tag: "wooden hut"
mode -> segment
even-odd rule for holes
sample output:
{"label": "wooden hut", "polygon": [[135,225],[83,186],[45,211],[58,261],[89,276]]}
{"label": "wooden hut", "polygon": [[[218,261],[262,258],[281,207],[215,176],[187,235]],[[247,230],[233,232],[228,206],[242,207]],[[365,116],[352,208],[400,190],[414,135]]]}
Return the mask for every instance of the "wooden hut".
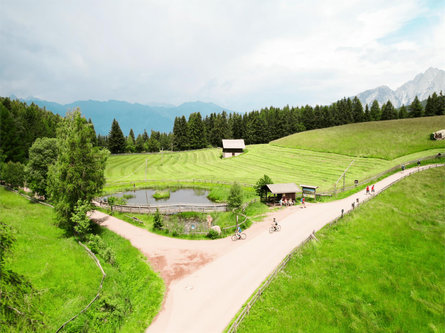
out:
{"label": "wooden hut", "polygon": [[275,201],[277,201],[282,198],[291,199],[295,201],[297,191],[298,193],[299,191],[299,187],[294,183],[286,183],[282,184],[268,184],[267,187],[268,192],[272,193],[274,196]]}
{"label": "wooden hut", "polygon": [[231,157],[236,156],[242,154],[245,148],[245,144],[243,139],[224,139],[222,140],[223,148],[223,158]]}

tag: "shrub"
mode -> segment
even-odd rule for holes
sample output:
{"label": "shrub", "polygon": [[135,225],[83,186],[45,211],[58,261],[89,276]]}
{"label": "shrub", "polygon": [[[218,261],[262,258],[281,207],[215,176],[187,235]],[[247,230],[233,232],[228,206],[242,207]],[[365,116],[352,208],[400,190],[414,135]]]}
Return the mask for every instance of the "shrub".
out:
{"label": "shrub", "polygon": [[220,236],[216,230],[211,229],[206,236],[207,237],[213,240],[214,239],[216,239],[220,237]]}
{"label": "shrub", "polygon": [[93,253],[97,254],[103,258],[106,261],[113,265],[115,264],[115,255],[114,251],[103,242],[102,238],[98,235],[91,235],[91,234],[86,236],[86,240],[87,240],[86,244],[90,249]]}
{"label": "shrub", "polygon": [[22,187],[24,183],[25,177],[24,165],[19,162],[13,162],[9,161],[9,162],[3,165],[1,170],[2,172],[1,176],[5,182],[14,188],[21,187]]}
{"label": "shrub", "polygon": [[242,202],[242,189],[240,185],[236,182],[232,185],[228,199],[228,204],[230,208],[234,208],[237,209],[241,206]]}
{"label": "shrub", "polygon": [[162,230],[164,226],[162,221],[162,217],[157,208],[155,215],[154,214],[154,219],[153,228],[158,230]]}

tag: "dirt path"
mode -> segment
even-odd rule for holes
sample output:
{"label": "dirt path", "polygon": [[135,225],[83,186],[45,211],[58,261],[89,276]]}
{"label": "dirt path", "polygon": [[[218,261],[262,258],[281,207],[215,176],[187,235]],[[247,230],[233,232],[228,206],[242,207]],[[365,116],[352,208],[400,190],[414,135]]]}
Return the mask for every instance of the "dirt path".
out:
{"label": "dirt path", "polygon": [[[313,231],[317,231],[334,219],[340,216],[342,208],[345,213],[352,209],[352,202],[362,202],[371,196],[363,190],[347,198],[327,203],[307,204],[307,208],[296,206],[279,210],[268,215],[264,222],[256,223],[246,231],[247,240],[234,242],[227,238],[213,241],[209,240],[198,241],[175,239],[157,235],[110,216],[96,211],[92,217],[99,220],[102,225],[126,238],[147,257],[154,269],[160,272],[168,288],[163,308],[146,332],[221,332],[256,289],[291,250],[303,242]],[[389,176],[375,185],[376,194],[388,185],[420,169],[415,168]],[[282,232],[271,234],[267,231],[274,216],[282,226]]]}

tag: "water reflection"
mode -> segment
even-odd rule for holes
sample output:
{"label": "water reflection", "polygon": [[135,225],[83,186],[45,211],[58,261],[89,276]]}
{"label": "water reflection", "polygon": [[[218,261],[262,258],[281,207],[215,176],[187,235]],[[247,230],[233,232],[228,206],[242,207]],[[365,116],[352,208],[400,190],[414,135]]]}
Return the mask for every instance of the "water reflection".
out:
{"label": "water reflection", "polygon": [[157,200],[153,198],[153,194],[158,190],[150,189],[144,189],[140,190],[130,191],[117,193],[103,197],[106,198],[110,196],[121,197],[125,195],[131,195],[135,197],[127,199],[127,204],[132,205],[150,205],[162,203],[175,204],[183,203],[196,204],[209,204],[214,203],[207,198],[208,191],[203,189],[179,189],[175,191],[170,190],[170,198],[159,199]]}

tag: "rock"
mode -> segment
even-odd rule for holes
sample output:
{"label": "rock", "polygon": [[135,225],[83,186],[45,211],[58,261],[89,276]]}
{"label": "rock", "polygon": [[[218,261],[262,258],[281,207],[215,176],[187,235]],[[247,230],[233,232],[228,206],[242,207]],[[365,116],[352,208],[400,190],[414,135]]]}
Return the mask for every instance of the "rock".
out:
{"label": "rock", "polygon": [[213,226],[209,229],[214,230],[219,234],[221,234],[221,230],[220,226]]}

